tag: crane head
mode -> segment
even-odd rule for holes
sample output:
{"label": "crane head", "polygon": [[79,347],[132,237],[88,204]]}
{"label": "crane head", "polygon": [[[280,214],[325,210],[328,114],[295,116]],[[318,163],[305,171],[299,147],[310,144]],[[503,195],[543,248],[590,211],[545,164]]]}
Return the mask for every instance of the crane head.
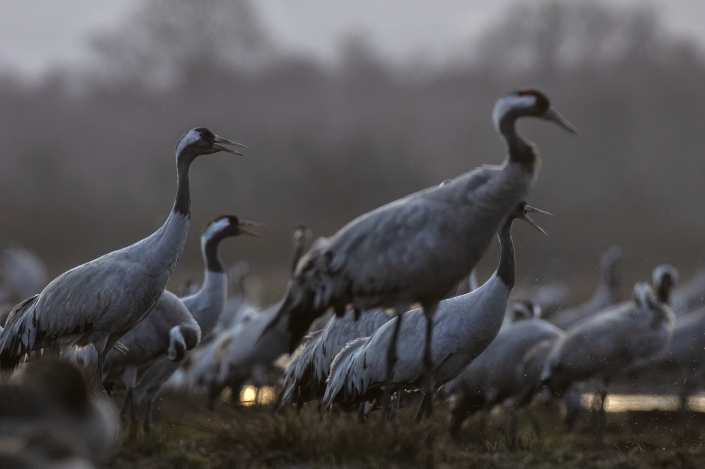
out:
{"label": "crane head", "polygon": [[186,132],[177,143],[176,150],[177,155],[187,152],[194,156],[217,153],[223,151],[242,156],[246,155],[222,145],[229,145],[247,149],[246,145],[231,141],[216,135],[211,131],[204,127],[199,127]]}
{"label": "crane head", "polygon": [[240,219],[236,216],[232,215],[224,215],[210,221],[203,233],[202,239],[206,241],[210,239],[217,238],[222,239],[222,238],[238,236],[244,234],[261,238],[262,234],[253,229],[264,225],[262,223],[254,222]]}
{"label": "crane head", "polygon": [[200,331],[196,331],[190,327],[186,327],[182,325],[178,325],[171,328],[169,332],[170,341],[167,356],[170,361],[180,361],[184,359],[186,352],[194,349],[200,342]]}
{"label": "crane head", "polygon": [[527,205],[526,201],[522,200],[515,208],[515,210],[509,215],[509,219],[521,219],[525,221],[538,230],[544,234],[547,234],[542,228],[537,225],[534,221],[528,214],[531,213],[540,213],[548,215],[552,215],[550,213]]}
{"label": "crane head", "polygon": [[545,94],[535,89],[521,89],[513,92],[504,97],[500,98],[496,103],[493,112],[493,119],[495,123],[495,127],[499,130],[499,123],[504,119],[511,116],[515,119],[519,117],[535,117],[552,122],[570,133],[577,134],[577,132],[573,125],[566,119],[551,105],[549,100]]}
{"label": "crane head", "polygon": [[669,303],[671,291],[678,281],[679,274],[677,269],[673,266],[669,264],[661,264],[654,269],[652,273],[652,282],[659,301],[663,303]]}
{"label": "crane head", "polygon": [[313,237],[313,233],[310,229],[303,225],[301,225],[296,227],[293,233],[293,243],[295,248],[302,246],[310,239]]}
{"label": "crane head", "polygon": [[657,290],[663,286],[667,286],[670,288],[676,285],[678,281],[679,274],[677,269],[673,266],[669,264],[661,264],[654,269],[652,273],[652,282],[654,286]]}
{"label": "crane head", "polygon": [[540,317],[541,312],[541,308],[531,300],[520,300],[513,303],[511,308],[512,316],[512,322],[516,322],[522,320],[535,319]]}
{"label": "crane head", "polygon": [[635,284],[633,291],[633,299],[637,305],[641,308],[653,308],[656,304],[653,292],[651,287],[645,282],[639,282]]}

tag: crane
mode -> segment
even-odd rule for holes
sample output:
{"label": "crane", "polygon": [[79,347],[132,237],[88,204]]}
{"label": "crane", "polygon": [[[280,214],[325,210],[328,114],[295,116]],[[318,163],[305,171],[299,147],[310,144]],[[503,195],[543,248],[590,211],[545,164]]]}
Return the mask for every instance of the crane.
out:
{"label": "crane", "polygon": [[103,391],[103,364],[106,353],[117,343],[118,339],[138,324],[156,305],[180,257],[189,230],[191,198],[189,180],[190,166],[197,157],[223,151],[243,155],[222,145],[244,146],[220,137],[202,126],[189,131],[181,137],[176,146],[177,180],[176,198],[171,212],[165,223],[152,235],[128,247],[115,251],[65,272],[51,282],[41,293],[18,304],[11,312],[0,340],[0,369],[13,369],[25,355],[37,349],[57,345],[62,347],[94,345],[98,356],[94,383]]}
{"label": "crane", "polygon": [[554,344],[545,361],[541,375],[541,381],[549,386],[554,395],[560,396],[574,383],[592,379],[596,380],[598,389],[594,403],[597,411],[594,415],[593,426],[593,440],[596,446],[601,445],[604,431],[604,404],[609,383],[614,375],[625,370],[638,360],[657,354],[667,345],[672,335],[674,324],[674,315],[669,306],[661,302],[655,297],[651,288],[647,283],[639,282],[634,287],[632,300],[607,309],[569,331]]}

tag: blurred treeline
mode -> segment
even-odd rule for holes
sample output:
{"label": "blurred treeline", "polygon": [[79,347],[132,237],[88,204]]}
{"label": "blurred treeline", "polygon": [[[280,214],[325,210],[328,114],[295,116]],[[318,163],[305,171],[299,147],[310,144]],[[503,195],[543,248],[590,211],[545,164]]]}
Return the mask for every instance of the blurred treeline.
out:
{"label": "blurred treeline", "polygon": [[[148,0],[143,10],[119,30],[104,33],[93,41],[95,59],[89,68],[54,70],[37,84],[7,74],[0,79],[0,234],[38,252],[54,274],[146,236],[166,218],[175,192],[174,146],[182,133],[195,126],[207,126],[220,135],[249,145],[248,159],[222,154],[201,158],[192,167],[193,229],[175,281],[191,277],[200,282],[199,232],[208,220],[225,212],[265,223],[266,238],[229,240],[223,248],[227,260],[246,259],[264,282],[266,300],[274,300],[284,290],[291,256],[290,232],[297,224],[306,224],[318,235],[329,235],[353,218],[380,205],[483,164],[501,164],[505,151],[489,118],[495,99],[518,87],[534,86],[546,92],[556,107],[580,130],[577,139],[544,122],[524,122],[521,129],[539,148],[544,163],[529,202],[556,215],[539,221],[551,235],[546,238],[520,225],[514,228],[520,277],[547,281],[568,276],[583,298],[594,286],[598,254],[612,242],[625,246],[626,294],[634,280],[650,278],[650,269],[662,260],[674,263],[686,277],[692,273],[705,246],[705,131],[705,61],[693,45],[665,34],[654,11],[642,8],[617,9],[605,3],[530,2],[514,6],[462,57],[443,69],[430,69],[420,62],[389,66],[361,36],[348,38],[341,46],[340,62],[324,65],[286,52],[270,41],[246,0],[176,1]],[[492,250],[482,264],[482,278],[493,270],[498,258]]]}

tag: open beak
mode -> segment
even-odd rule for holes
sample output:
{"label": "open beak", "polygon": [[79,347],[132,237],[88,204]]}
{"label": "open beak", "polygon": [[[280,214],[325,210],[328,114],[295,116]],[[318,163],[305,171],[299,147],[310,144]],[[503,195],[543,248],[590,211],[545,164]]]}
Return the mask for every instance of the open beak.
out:
{"label": "open beak", "polygon": [[240,220],[238,227],[242,233],[256,237],[263,237],[263,235],[252,228],[256,227],[262,227],[263,225],[262,223],[244,220]]}
{"label": "open beak", "polygon": [[554,108],[550,107],[542,117],[546,120],[550,121],[556,124],[560,127],[569,132],[573,134],[577,134],[577,131],[573,125],[566,119]]}
{"label": "open beak", "polygon": [[216,135],[214,141],[212,148],[219,151],[223,151],[242,156],[247,156],[244,154],[239,152],[223,146],[220,144],[227,145],[233,145],[241,148],[248,149],[248,147],[242,144],[235,142],[229,140]]}
{"label": "open beak", "polygon": [[541,232],[546,235],[548,234],[540,227],[528,216],[528,213],[539,213],[553,216],[548,212],[526,205],[524,208],[523,215],[524,215],[522,219]]}

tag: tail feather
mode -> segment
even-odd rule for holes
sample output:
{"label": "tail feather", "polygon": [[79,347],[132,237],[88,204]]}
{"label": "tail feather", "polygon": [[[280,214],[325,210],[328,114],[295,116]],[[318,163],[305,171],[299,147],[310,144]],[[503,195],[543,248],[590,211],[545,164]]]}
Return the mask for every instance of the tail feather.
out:
{"label": "tail feather", "polygon": [[350,375],[354,368],[355,359],[359,350],[368,342],[369,338],[365,337],[356,339],[348,343],[342,351],[336,356],[331,365],[328,382],[323,401],[322,408],[326,409],[336,400],[352,401],[356,398],[358,394],[364,394],[365,390],[356,386],[355,379],[352,380]]}
{"label": "tail feather", "polygon": [[34,310],[33,307],[40,295],[36,295],[15,306],[9,315],[3,332],[0,338],[0,369],[11,369],[16,367],[19,363],[22,357],[33,350],[39,332],[36,319],[32,314]]}
{"label": "tail feather", "polygon": [[310,397],[302,390],[309,389],[309,385],[312,385],[312,366],[316,349],[319,342],[318,339],[324,331],[320,330],[308,335],[309,340],[301,351],[294,358],[289,364],[286,370],[282,390],[279,401],[279,405],[281,406],[302,400],[307,400],[313,396]]}

